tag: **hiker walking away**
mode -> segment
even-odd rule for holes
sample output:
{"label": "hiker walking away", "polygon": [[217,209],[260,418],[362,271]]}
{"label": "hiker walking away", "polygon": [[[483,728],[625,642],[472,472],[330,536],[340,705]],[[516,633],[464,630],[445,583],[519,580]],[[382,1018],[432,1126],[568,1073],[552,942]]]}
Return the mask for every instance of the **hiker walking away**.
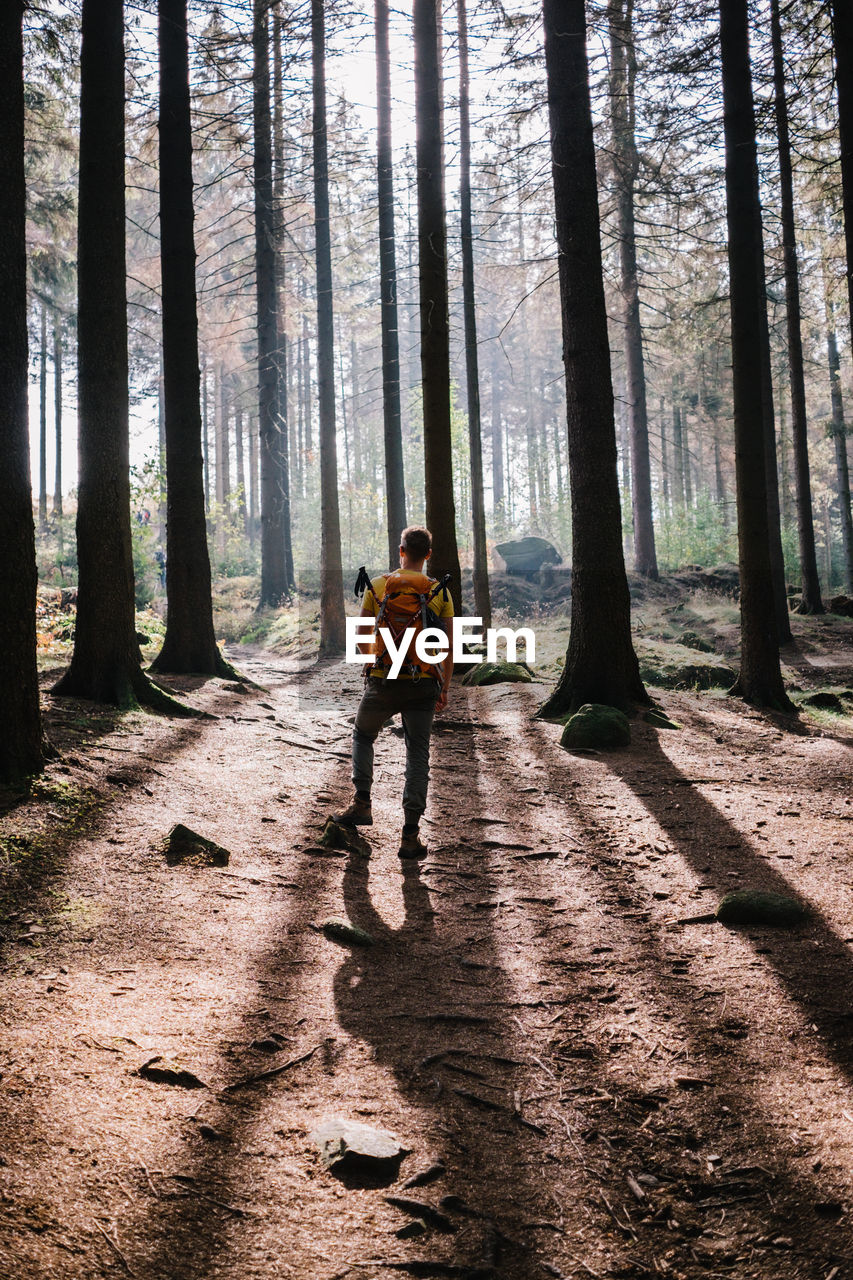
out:
{"label": "hiker walking away", "polygon": [[[374,743],[381,729],[398,712],[402,718],[406,751],[406,765],[403,798],[404,823],[398,855],[402,860],[423,858],[428,851],[419,836],[419,823],[426,806],[429,771],[430,739],[434,715],[445,708],[453,665],[452,650],[453,606],[446,579],[439,583],[424,572],[432,549],[431,533],[425,527],[406,527],[400,538],[400,569],[371,580],[361,573],[358,581],[366,586],[360,616],[377,619],[373,640],[359,642],[360,652],[373,654],[373,663],[366,666],[364,692],[356,715],[352,741],[352,778],[356,796],[346,810],[333,816],[336,822],[357,826],[372,825],[371,793],[374,758]],[[420,630],[438,626],[449,631],[450,651],[442,664],[422,661],[415,654],[415,638]],[[389,631],[398,654],[407,628],[414,631],[397,674],[391,676],[393,661],[379,628]]]}

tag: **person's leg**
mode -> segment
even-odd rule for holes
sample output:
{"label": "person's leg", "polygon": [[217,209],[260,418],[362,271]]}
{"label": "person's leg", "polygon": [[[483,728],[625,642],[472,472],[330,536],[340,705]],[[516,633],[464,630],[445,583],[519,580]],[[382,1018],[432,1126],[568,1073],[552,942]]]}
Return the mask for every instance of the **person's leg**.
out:
{"label": "person's leg", "polygon": [[[426,851],[417,839],[418,825],[426,806],[429,775],[430,741],[437,694],[434,682],[430,682],[429,691],[422,691],[416,684],[412,689],[405,706],[401,708],[406,748],[406,767],[403,797],[404,824],[400,856],[419,856]],[[407,844],[412,844],[412,853],[404,854]]]}
{"label": "person's leg", "polygon": [[337,821],[358,825],[372,825],[371,795],[374,759],[374,742],[382,727],[394,713],[394,708],[390,707],[384,679],[368,677],[355,720],[352,738],[352,780],[356,794],[352,803],[342,812],[333,816]]}

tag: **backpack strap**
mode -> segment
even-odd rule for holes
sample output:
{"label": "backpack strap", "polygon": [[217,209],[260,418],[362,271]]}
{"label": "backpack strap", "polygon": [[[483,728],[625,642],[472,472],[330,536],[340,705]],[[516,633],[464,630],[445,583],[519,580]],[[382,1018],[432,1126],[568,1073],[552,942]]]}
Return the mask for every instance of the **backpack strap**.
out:
{"label": "backpack strap", "polygon": [[451,574],[447,573],[439,580],[427,598],[427,602],[431,601],[439,592],[443,592],[443,599],[446,603],[449,598],[449,593],[448,589],[451,581]]}

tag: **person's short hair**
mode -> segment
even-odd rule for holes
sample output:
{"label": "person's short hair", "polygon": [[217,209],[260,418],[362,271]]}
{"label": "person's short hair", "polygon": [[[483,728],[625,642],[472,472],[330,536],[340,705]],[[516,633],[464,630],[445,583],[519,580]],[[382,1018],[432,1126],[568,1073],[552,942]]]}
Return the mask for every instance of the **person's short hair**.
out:
{"label": "person's short hair", "polygon": [[418,526],[410,526],[402,531],[400,545],[407,556],[414,561],[426,558],[432,550],[432,539],[430,531],[426,528]]}

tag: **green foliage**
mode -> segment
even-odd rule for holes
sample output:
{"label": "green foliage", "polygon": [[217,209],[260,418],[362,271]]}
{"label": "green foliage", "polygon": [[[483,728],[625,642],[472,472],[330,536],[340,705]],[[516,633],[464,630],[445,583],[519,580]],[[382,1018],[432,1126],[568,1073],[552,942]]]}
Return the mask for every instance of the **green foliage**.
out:
{"label": "green foliage", "polygon": [[672,571],[686,564],[698,564],[704,566],[735,561],[738,557],[736,528],[731,520],[727,523],[724,507],[704,491],[689,510],[678,505],[668,514],[660,515],[656,527],[656,544],[659,568],[664,572]]}

